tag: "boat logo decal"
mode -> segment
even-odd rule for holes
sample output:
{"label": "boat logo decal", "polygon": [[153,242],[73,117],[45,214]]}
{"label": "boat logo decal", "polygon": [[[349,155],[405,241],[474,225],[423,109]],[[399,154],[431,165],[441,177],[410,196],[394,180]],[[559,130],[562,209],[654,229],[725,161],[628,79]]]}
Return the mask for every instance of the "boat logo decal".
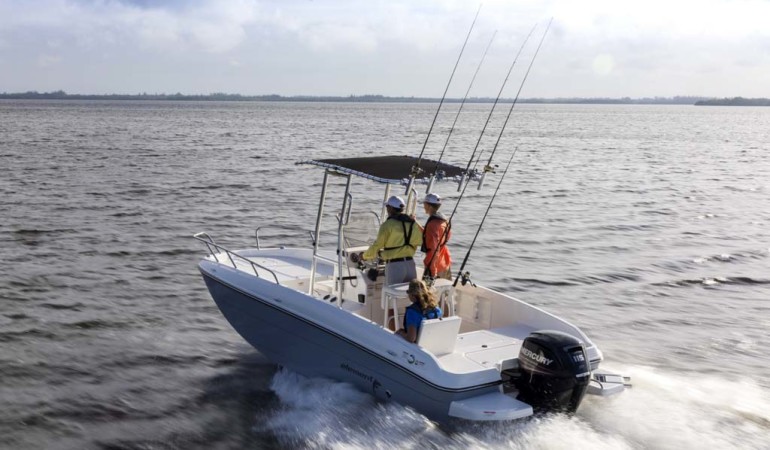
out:
{"label": "boat logo decal", "polygon": [[521,351],[524,355],[540,364],[544,364],[548,366],[554,361],[545,357],[542,352],[538,354],[524,347],[522,347]]}
{"label": "boat logo decal", "polygon": [[402,353],[402,357],[405,358],[408,363],[411,364],[415,365],[420,366],[424,365],[424,362],[421,361],[416,359],[416,357],[412,354],[405,351]]}

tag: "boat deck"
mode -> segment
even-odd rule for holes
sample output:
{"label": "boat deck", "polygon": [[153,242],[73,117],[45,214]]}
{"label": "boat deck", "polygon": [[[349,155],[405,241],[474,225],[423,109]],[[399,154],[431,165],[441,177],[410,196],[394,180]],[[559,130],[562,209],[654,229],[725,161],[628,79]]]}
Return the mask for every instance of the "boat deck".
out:
{"label": "boat deck", "polygon": [[523,341],[534,329],[521,325],[468,332],[459,334],[454,352],[437,358],[441,365],[448,371],[455,373],[468,373],[484,369],[495,368],[503,370],[517,366],[517,358]]}
{"label": "boat deck", "polygon": [[[286,252],[285,254],[273,254],[253,249],[234,252],[240,257],[229,259],[229,255],[224,252],[218,253],[216,256],[219,261],[225,261],[234,265],[236,269],[255,275],[255,268],[251,263],[255,263],[257,276],[286,285],[293,286],[298,281],[310,279],[311,260],[303,255]],[[318,261],[316,267],[318,280],[323,280],[334,276],[334,266],[326,261]]]}
{"label": "boat deck", "polygon": [[[517,359],[523,340],[535,329],[522,324],[486,329],[468,330],[468,326],[464,323],[457,337],[454,351],[437,357],[440,364],[447,371],[460,374],[493,368],[504,370],[517,366]],[[251,274],[255,274],[254,262],[259,277],[271,280],[277,279],[278,283],[290,287],[297,288],[309,279],[311,262],[305,255],[289,250],[279,250],[275,252],[251,249],[238,251],[237,256],[230,261],[226,253],[216,254],[220,261],[233,263],[237,269]],[[326,261],[317,261],[317,272],[316,293],[330,293],[333,285],[330,283],[334,276],[334,265]],[[366,316],[359,309],[364,307],[357,302],[343,302],[343,308],[354,314]],[[380,300],[374,300],[379,306]]]}

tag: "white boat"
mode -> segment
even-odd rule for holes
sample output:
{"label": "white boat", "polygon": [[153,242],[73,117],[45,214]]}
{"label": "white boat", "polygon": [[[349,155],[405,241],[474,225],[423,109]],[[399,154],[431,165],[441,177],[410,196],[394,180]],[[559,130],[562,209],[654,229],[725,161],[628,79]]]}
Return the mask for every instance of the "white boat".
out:
{"label": "white boat", "polygon": [[[215,302],[235,330],[271,361],[308,377],[324,377],[348,382],[382,400],[408,405],[436,421],[454,420],[493,421],[521,419],[541,410],[576,411],[585,393],[605,395],[623,391],[626,378],[598,371],[603,355],[596,345],[577,327],[556,316],[503,293],[469,283],[437,282],[435,286],[445,312],[444,318],[424,321],[416,344],[408,342],[385,326],[389,309],[398,317],[408,303],[404,285],[383,286],[383,275],[371,280],[369,272],[383,267],[365,267],[356,256],[367,247],[359,238],[376,234],[380,215],[354,210],[351,178],[362,177],[385,186],[384,198],[389,197],[392,186],[411,185],[407,182],[418,159],[405,156],[375,157],[302,161],[325,169],[312,246],[305,248],[261,248],[258,229],[256,248],[229,251],[204,232],[194,236],[208,247],[208,256],[200,262],[199,269]],[[336,247],[323,248],[319,239],[330,177],[342,177],[346,185],[341,209],[337,212]],[[423,167],[437,167],[445,180],[462,179],[462,168],[422,159]],[[417,194],[410,188],[407,208],[415,208]]]}

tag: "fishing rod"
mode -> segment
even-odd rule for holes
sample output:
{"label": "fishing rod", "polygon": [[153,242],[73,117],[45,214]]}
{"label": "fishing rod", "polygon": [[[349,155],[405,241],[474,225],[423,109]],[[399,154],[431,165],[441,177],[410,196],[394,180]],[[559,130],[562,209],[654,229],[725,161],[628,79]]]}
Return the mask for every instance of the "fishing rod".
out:
{"label": "fishing rod", "polygon": [[[471,183],[461,183],[461,192],[447,221],[447,225],[445,228],[439,243],[446,243],[448,235],[451,229],[452,220],[458,209],[459,205],[463,199],[468,186]],[[427,277],[423,274],[423,279],[427,281],[429,285],[432,285],[433,281],[432,273],[430,269],[433,261],[439,249],[438,245],[427,265],[428,272]]]}
{"label": "fishing rod", "polygon": [[442,159],[453,131],[454,130],[459,117],[473,85],[487,54],[490,47],[497,33],[495,30],[488,44],[478,65],[462,101],[446,138],[443,148],[435,165],[426,189],[426,193],[430,193],[434,182],[439,165]]}
{"label": "fishing rod", "polygon": [[407,198],[407,204],[409,204],[409,198],[415,178],[419,174],[420,170],[419,166],[424,154],[426,147],[435,124],[441,108],[443,104],[455,73],[465,49],[470,36],[477,20],[482,4],[480,4],[478,8],[461,50],[451,74],[440,102],[435,114],[417,161],[411,172],[409,181],[406,192]]}
{"label": "fishing rod", "polygon": [[463,173],[458,187],[458,191],[462,190],[464,191],[463,185],[467,176],[470,181],[470,174],[469,170],[480,144],[486,129],[491,119],[493,113],[504,89],[511,73],[522,51],[538,24],[535,24],[520,47],[509,69],[487,118],[478,139],[464,172]]}
{"label": "fishing rod", "polygon": [[[492,161],[512,112],[515,106],[532,67],[552,23],[553,18],[551,18],[542,36],[526,72],[523,78],[516,95],[511,105],[505,120],[503,124],[487,163],[483,170],[479,183],[478,189],[481,190],[486,174],[489,172],[493,171]],[[474,170],[482,155],[479,155],[479,158],[473,168]]]}
{"label": "fishing rod", "polygon": [[470,275],[468,272],[462,273],[466,265],[474,245],[480,233],[486,218],[490,211],[497,194],[504,180],[513,159],[518,149],[518,145],[514,150],[499,181],[496,189],[491,199],[474,237],[463,260],[456,279],[453,284],[454,288],[462,277],[462,284],[464,285],[468,282],[475,286],[470,280]]}
{"label": "fishing rod", "polygon": [[[447,237],[451,227],[452,220],[455,214],[469,184],[464,182],[466,176],[469,168],[473,160],[475,153],[479,146],[481,139],[490,120],[492,114],[505,86],[513,68],[525,45],[535,29],[536,24],[530,31],[516,55],[510,67],[493,106],[487,118],[483,128],[467,166],[458,186],[458,191],[461,191],[453,210],[447,222],[447,226],[439,242],[446,242]],[[439,248],[437,247],[427,265],[428,271],[428,281],[432,280],[432,274],[430,268],[435,257],[438,252]]]}

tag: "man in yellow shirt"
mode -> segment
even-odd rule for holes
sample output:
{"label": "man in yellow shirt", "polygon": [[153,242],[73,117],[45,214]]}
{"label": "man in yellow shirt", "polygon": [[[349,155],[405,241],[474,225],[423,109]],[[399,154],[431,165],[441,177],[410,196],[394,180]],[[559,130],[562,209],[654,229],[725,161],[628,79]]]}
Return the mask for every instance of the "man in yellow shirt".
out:
{"label": "man in yellow shirt", "polygon": [[403,213],[405,206],[404,200],[397,196],[391,196],[385,204],[387,209],[388,217],[381,225],[374,243],[363,253],[364,260],[371,260],[378,256],[386,262],[385,277],[385,283],[388,285],[410,281],[416,277],[416,267],[413,258],[417,248],[421,246],[423,241],[422,232],[413,218]]}

